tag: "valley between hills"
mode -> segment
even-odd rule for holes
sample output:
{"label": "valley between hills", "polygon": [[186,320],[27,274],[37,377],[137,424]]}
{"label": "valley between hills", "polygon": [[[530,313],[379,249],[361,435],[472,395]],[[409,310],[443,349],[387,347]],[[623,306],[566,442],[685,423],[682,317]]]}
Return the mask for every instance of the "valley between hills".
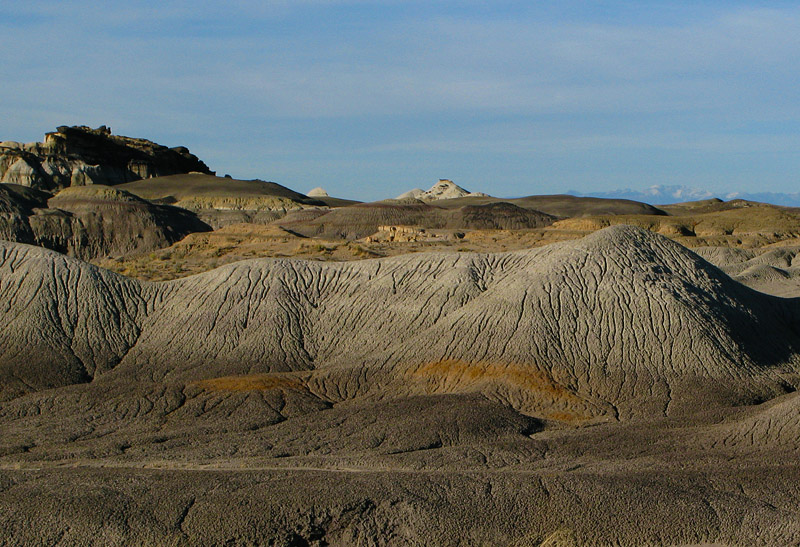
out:
{"label": "valley between hills", "polygon": [[219,177],[187,149],[113,135],[109,128],[60,127],[39,143],[0,142],[0,544],[121,545],[800,545],[800,209],[742,200],[708,200],[669,205],[560,195],[502,198],[465,190],[449,179],[375,203],[330,197],[321,187],[304,194],[272,182]]}

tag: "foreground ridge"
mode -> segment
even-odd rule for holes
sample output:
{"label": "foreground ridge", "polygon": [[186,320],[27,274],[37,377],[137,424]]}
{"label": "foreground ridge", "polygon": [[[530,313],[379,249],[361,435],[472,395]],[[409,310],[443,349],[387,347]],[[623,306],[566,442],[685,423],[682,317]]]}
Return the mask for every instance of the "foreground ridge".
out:
{"label": "foreground ridge", "polygon": [[434,253],[343,263],[264,259],[241,262],[168,283],[139,282],[41,248],[0,242],[0,394],[0,527],[21,543],[80,543],[346,545],[615,544],[619,545],[716,543],[793,544],[800,541],[799,419],[797,301],[768,296],[740,285],[690,251],[656,234],[620,225],[576,241],[525,251],[497,254]]}
{"label": "foreground ridge", "polygon": [[[797,360],[795,304],[744,288],[686,249],[652,233],[625,226],[606,229],[579,241],[515,253],[487,255],[438,253],[342,264],[279,260],[253,260],[165,284],[139,283],[55,254],[3,243],[0,264],[6,308],[3,315],[7,340],[0,358],[6,371],[3,394],[89,381],[102,375],[179,383],[229,375],[306,371],[308,388],[330,400],[346,400],[392,387],[411,393],[479,391],[532,415],[552,412],[572,414],[583,419],[604,416],[623,418],[687,411],[703,392],[703,404],[738,404],[771,398],[787,390]],[[768,348],[758,342],[766,336],[775,341]],[[27,348],[36,348],[33,361]]]}

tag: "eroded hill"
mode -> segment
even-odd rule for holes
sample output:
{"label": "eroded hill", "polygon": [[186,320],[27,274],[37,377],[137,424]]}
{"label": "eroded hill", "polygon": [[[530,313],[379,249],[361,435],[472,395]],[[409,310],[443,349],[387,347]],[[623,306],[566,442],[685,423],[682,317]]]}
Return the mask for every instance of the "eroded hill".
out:
{"label": "eroded hill", "polygon": [[329,203],[336,204],[338,200],[329,197],[311,198],[275,183],[258,180],[241,180],[197,173],[152,178],[121,185],[120,188],[144,199],[157,203],[173,205],[193,212],[206,222],[216,228],[237,223],[247,223],[264,224],[283,217],[289,212],[309,208],[327,211]]}
{"label": "eroded hill", "polygon": [[193,213],[180,208],[153,204],[117,188],[95,185],[65,188],[52,197],[46,193],[15,185],[5,184],[0,187],[0,236],[7,240],[37,245],[87,260],[110,256],[145,253],[166,247],[193,233],[210,231],[210,227],[198,219]]}
{"label": "eroded hill", "polygon": [[[791,388],[796,354],[794,307],[743,287],[692,253],[665,239],[628,226],[606,229],[579,241],[508,254],[432,254],[348,263],[328,263],[276,260],[246,261],[170,283],[148,284],[128,279],[34,248],[4,244],[3,259],[7,340],[0,358],[7,373],[6,393],[59,385],[53,378],[95,378],[96,374],[131,375],[137,381],[168,380],[180,383],[230,375],[311,372],[302,385],[328,402],[368,396],[386,389],[423,393],[467,390],[485,393],[529,414],[572,413],[578,419],[666,414],[698,403],[698,393],[705,393],[702,404],[764,400]],[[758,342],[768,335],[776,342],[767,347]],[[65,358],[75,371],[64,375]]]}
{"label": "eroded hill", "polygon": [[176,281],[155,284],[129,279],[41,248],[0,243],[0,319],[4,342],[1,349],[0,525],[19,542],[355,544],[610,544],[793,544],[800,540],[797,396],[800,366],[798,303],[749,290],[680,245],[641,229],[618,225],[578,240],[509,254],[433,253],[345,263],[274,260],[244,261]]}

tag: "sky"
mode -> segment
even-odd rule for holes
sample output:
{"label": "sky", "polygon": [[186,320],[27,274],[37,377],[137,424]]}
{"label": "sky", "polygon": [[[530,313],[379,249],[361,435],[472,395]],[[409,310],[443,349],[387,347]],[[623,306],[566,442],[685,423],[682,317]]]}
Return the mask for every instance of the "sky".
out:
{"label": "sky", "polygon": [[0,140],[37,141],[58,125],[109,125],[116,134],[146,138],[168,146],[187,146],[220,175],[271,180],[302,192],[318,186],[339,197],[369,200],[393,197],[413,187],[427,188],[446,177],[466,188],[505,197],[573,191],[591,193],[621,188],[642,189],[655,185],[682,185],[717,192],[797,192],[800,188],[800,2],[677,1],[509,1],[295,0],[222,2],[202,1],[74,1],[2,0],[0,12]]}

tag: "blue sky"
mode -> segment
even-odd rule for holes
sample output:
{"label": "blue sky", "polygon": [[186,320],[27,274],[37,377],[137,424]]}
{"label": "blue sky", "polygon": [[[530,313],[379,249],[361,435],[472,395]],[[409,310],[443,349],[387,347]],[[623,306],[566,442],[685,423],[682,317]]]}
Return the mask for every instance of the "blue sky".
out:
{"label": "blue sky", "polygon": [[115,133],[147,138],[169,146],[186,145],[220,174],[272,180],[303,192],[320,185],[336,196],[378,200],[449,177],[466,188],[502,196],[647,187],[655,184],[684,185],[720,192],[796,192],[800,184],[800,5],[795,2],[571,2],[332,0],[212,2],[203,1],[117,2],[5,0],[0,5],[0,139],[35,141],[60,124],[110,125]]}

